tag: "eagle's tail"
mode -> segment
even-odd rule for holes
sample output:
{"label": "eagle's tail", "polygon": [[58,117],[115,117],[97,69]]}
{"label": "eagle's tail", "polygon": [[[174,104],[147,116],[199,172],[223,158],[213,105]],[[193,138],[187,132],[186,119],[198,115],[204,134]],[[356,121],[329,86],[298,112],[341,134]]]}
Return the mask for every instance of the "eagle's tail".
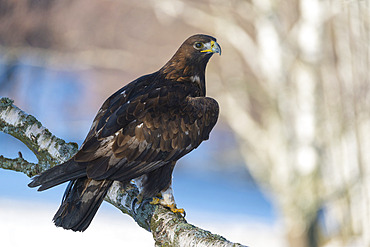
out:
{"label": "eagle's tail", "polygon": [[53,220],[56,226],[66,229],[71,229],[74,231],[83,231],[87,229],[96,213],[113,181],[107,180],[99,180],[101,181],[94,180],[84,177],[85,178],[80,178],[70,182],[65,192],[62,203],[54,217]]}
{"label": "eagle's tail", "polygon": [[36,176],[32,178],[32,182],[27,185],[30,187],[35,187],[40,186],[37,191],[42,191],[65,182],[86,176],[86,167],[79,164],[72,159],[71,159],[66,162],[62,164],[55,166]]}

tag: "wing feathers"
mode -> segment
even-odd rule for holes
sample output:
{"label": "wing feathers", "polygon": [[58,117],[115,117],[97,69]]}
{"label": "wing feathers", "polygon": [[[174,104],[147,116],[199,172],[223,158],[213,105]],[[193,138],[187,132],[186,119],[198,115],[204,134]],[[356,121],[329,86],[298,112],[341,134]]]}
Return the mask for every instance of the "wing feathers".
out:
{"label": "wing feathers", "polygon": [[[127,179],[144,174],[169,162],[177,160],[198,146],[203,140],[207,139],[211,130],[217,121],[218,113],[218,106],[216,101],[210,98],[202,97],[189,97],[187,90],[180,91],[179,88],[172,88],[163,87],[149,89],[147,94],[143,93],[135,96],[134,91],[126,89],[123,95],[126,101],[121,106],[116,106],[117,102],[122,103],[115,95],[113,106],[108,106],[106,112],[112,112],[109,116],[105,113],[97,126],[102,128],[96,130],[96,135],[89,138],[75,157],[77,162],[87,162],[87,173],[89,178],[100,179],[111,179],[118,178]],[[185,97],[180,105],[181,97]],[[101,126],[102,121],[106,122]]]}

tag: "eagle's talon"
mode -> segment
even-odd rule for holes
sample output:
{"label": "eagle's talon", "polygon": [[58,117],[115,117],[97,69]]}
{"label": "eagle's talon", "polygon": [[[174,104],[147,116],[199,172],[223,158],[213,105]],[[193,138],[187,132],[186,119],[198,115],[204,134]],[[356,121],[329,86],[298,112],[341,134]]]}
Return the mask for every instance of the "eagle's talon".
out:
{"label": "eagle's talon", "polygon": [[141,204],[143,200],[143,196],[142,193],[139,193],[136,197],[138,205],[139,204]]}
{"label": "eagle's talon", "polygon": [[170,208],[173,213],[177,213],[181,214],[181,216],[185,218],[186,214],[185,210],[182,208],[178,208],[174,207],[176,208]]}
{"label": "eagle's talon", "polygon": [[165,207],[170,209],[172,212],[177,214],[177,213],[181,214],[182,217],[185,217],[186,215],[186,213],[184,209],[182,208],[177,208],[175,203],[169,204],[165,203],[165,201],[156,197],[154,197],[150,203],[152,205],[157,205],[159,204]]}
{"label": "eagle's talon", "polygon": [[[145,202],[149,202],[148,201],[149,200],[151,199],[143,199],[143,197],[140,193],[138,196],[134,198],[131,204],[132,211],[133,211],[136,216],[137,214],[137,210],[141,208],[145,203]],[[152,204],[151,203],[151,202],[148,203]]]}
{"label": "eagle's talon", "polygon": [[182,208],[178,208],[177,209],[176,204],[170,204],[172,205],[167,205],[167,206],[173,213],[177,214],[177,213],[181,214],[181,216],[185,218],[186,214],[184,209]]}
{"label": "eagle's talon", "polygon": [[159,198],[155,197],[154,197],[150,203],[152,205],[162,204],[161,203],[161,202]]}
{"label": "eagle's talon", "polygon": [[[131,208],[134,214],[137,215],[137,210],[140,206],[141,205],[138,199],[136,198],[138,197],[135,197],[132,202],[131,204]],[[139,204],[138,206],[136,205]]]}

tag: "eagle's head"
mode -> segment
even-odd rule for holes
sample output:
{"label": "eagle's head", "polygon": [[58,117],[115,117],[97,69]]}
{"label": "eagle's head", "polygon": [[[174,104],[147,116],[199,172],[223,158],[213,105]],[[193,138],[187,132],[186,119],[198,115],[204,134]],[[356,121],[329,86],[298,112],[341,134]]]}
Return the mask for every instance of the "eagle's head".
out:
{"label": "eagle's head", "polygon": [[185,40],[176,53],[179,53],[176,55],[184,57],[187,60],[196,63],[207,63],[210,58],[214,53],[219,53],[221,56],[221,49],[220,45],[216,42],[216,38],[208,35],[201,34],[197,34],[192,36]]}
{"label": "eagle's head", "polygon": [[[206,66],[209,60],[213,54],[218,53],[221,55],[221,48],[214,37],[207,35],[201,34],[197,34],[192,36],[185,40],[179,48],[174,55],[165,65],[160,71],[165,74],[166,79],[169,79],[179,81],[183,81],[189,78],[201,78],[200,84],[204,84],[204,75]],[[205,90],[203,85],[201,85],[202,90]]]}
{"label": "eagle's head", "polygon": [[210,54],[219,53],[221,56],[221,49],[220,45],[216,42],[216,38],[213,37],[208,35],[198,34],[190,37],[186,40],[184,42],[181,46],[180,49],[184,48],[186,50],[190,49],[190,51],[189,52],[194,54],[195,55]]}

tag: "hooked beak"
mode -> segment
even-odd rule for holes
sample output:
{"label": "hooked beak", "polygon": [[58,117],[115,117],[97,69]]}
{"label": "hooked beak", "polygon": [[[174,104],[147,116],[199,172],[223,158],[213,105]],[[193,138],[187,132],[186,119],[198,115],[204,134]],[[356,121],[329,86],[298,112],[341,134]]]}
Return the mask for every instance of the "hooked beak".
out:
{"label": "hooked beak", "polygon": [[219,53],[220,56],[221,54],[221,49],[220,45],[216,42],[212,40],[211,42],[204,44],[205,45],[203,50],[201,50],[201,52],[214,53]]}

